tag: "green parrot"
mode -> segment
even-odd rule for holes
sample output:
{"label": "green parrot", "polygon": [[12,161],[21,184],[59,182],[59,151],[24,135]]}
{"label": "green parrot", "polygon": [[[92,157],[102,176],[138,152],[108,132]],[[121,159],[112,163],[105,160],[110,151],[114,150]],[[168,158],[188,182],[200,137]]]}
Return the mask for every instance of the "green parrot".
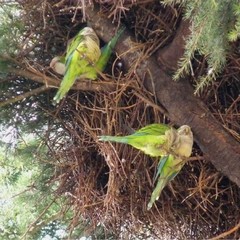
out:
{"label": "green parrot", "polygon": [[144,152],[144,153],[153,157],[163,156],[164,155],[168,154],[168,153],[175,142],[175,140],[178,134],[176,129],[172,128],[165,124],[150,124],[138,130],[131,135],[125,136],[99,136],[99,140],[102,141],[110,141],[128,144],[135,148],[140,150]]}
{"label": "green parrot", "polygon": [[190,127],[186,125],[182,125],[178,130],[177,129],[178,135],[174,143],[171,148],[170,154],[161,157],[160,161],[159,162],[157,174],[155,179],[159,176],[157,184],[151,196],[151,198],[148,204],[147,209],[149,210],[152,206],[154,202],[158,199],[162,191],[167,184],[179,173],[186,161],[188,157],[190,157],[192,151],[193,141],[193,135]]}
{"label": "green parrot", "polygon": [[[118,39],[122,33],[126,28],[121,28],[108,44],[100,51],[100,42],[98,37],[92,28],[88,27],[85,27],[78,33],[68,45],[67,48],[66,56],[53,58],[50,64],[54,71],[65,76],[62,81],[58,91],[53,100],[57,103],[63,98],[70,89],[74,83],[76,79],[86,79],[95,80],[99,72],[102,72],[105,68],[116,44]],[[65,62],[61,60],[64,58]]]}
{"label": "green parrot", "polygon": [[85,27],[78,33],[68,45],[66,54],[65,59],[65,66],[66,68],[64,72],[64,77],[61,83],[57,93],[54,98],[54,101],[57,103],[63,98],[70,89],[74,83],[77,78],[82,78],[95,79],[96,75],[94,70],[94,66],[99,59],[101,54],[100,46],[100,42],[98,37],[92,28]]}
{"label": "green parrot", "polygon": [[129,145],[142,151],[146,154],[155,157],[161,156],[159,163],[158,170],[155,179],[158,178],[158,183],[151,196],[150,202],[148,204],[148,210],[152,207],[153,203],[158,199],[164,187],[178,174],[185,163],[187,159],[191,155],[192,151],[193,141],[193,136],[190,126],[184,125],[177,129],[177,130],[167,125],[163,124],[151,124],[142,128],[131,135],[125,136],[99,136],[99,141],[110,141],[124,143]]}

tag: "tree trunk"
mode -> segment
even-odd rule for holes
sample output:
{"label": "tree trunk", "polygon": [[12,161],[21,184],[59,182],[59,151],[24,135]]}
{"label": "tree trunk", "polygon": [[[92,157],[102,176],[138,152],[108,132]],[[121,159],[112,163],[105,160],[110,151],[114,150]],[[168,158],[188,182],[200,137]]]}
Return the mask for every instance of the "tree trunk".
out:
{"label": "tree trunk", "polygon": [[[162,106],[167,110],[167,114],[170,119],[178,125],[188,124],[192,128],[195,140],[208,160],[212,162],[216,168],[239,186],[240,186],[240,144],[230,135],[226,132],[221,124],[216,120],[207,107],[200,99],[194,96],[192,87],[187,79],[183,79],[179,81],[173,81],[169,73],[173,72],[176,69],[178,60],[182,55],[184,51],[184,38],[189,32],[187,22],[182,22],[176,33],[175,37],[170,45],[160,50],[156,54],[141,62],[136,69],[136,73],[142,80],[146,88],[151,92],[155,93]],[[110,20],[99,15],[97,11],[91,8],[87,8],[86,12],[88,16],[88,21],[100,37],[105,41],[109,41],[116,31],[116,27],[113,26]],[[135,61],[140,58],[141,53],[137,51],[131,51],[134,41],[126,30],[117,45],[116,50],[119,55],[124,54],[120,57],[124,62],[125,68],[130,68]]]}

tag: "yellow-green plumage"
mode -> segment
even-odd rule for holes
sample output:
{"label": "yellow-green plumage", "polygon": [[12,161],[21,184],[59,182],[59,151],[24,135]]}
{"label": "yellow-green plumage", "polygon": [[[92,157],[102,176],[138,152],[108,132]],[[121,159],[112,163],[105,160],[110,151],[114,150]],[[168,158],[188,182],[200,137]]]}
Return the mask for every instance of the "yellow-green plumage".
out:
{"label": "yellow-green plumage", "polygon": [[183,159],[176,157],[171,154],[164,156],[160,159],[158,171],[159,171],[159,176],[156,187],[152,193],[151,198],[148,204],[148,210],[152,207],[153,203],[158,199],[163,189],[170,181],[174,179],[174,177],[178,174],[182,167],[183,167],[184,163]]}
{"label": "yellow-green plumage", "polygon": [[190,127],[186,125],[182,125],[177,131],[177,135],[174,142],[173,143],[171,149],[171,154],[169,151],[169,154],[165,156],[162,156],[159,162],[158,169],[156,176],[156,179],[158,176],[158,181],[156,186],[151,196],[151,198],[148,204],[148,210],[152,207],[153,203],[158,199],[161,193],[164,188],[180,171],[184,165],[186,161],[187,158],[190,157],[192,151],[193,141],[193,135]]}
{"label": "yellow-green plumage", "polygon": [[125,29],[125,27],[121,27],[113,38],[109,41],[107,45],[104,46],[101,50],[101,55],[97,63],[96,62],[96,67],[97,71],[98,71],[102,72],[105,68],[109,60],[115,46],[120,36],[121,36]]}
{"label": "yellow-green plumage", "polygon": [[65,59],[65,64],[63,65],[62,61],[63,56],[59,57],[54,57],[49,66],[56,72],[63,75],[64,73],[64,77],[62,81],[59,89],[55,97],[54,96],[54,101],[57,103],[63,98],[70,89],[74,83],[76,79],[85,79],[96,80],[98,73],[103,71],[107,64],[115,46],[120,36],[126,27],[122,27],[106,46],[101,50],[99,44],[99,39],[93,29],[88,27],[86,27],[80,31],[77,36],[74,37],[72,41],[68,44]]}
{"label": "yellow-green plumage", "polygon": [[99,139],[101,141],[110,141],[123,143],[128,144],[144,152],[144,153],[154,157],[161,156],[159,163],[157,173],[155,179],[159,178],[157,184],[151,196],[151,198],[148,204],[148,209],[150,209],[155,201],[158,199],[161,193],[164,188],[180,171],[186,161],[187,158],[191,155],[193,143],[193,136],[190,126],[184,125],[177,129],[172,128],[167,125],[163,124],[152,124],[142,128],[131,135],[125,136],[100,136]]}
{"label": "yellow-green plumage", "polygon": [[99,40],[95,32],[90,27],[86,27],[81,30],[78,34],[70,43],[67,48],[67,51],[65,59],[65,64],[66,68],[64,76],[59,89],[57,93],[54,98],[54,101],[57,103],[63,98],[70,89],[74,83],[77,78],[85,78],[93,80],[97,77],[96,71],[94,66],[99,59],[101,53],[100,49]]}
{"label": "yellow-green plumage", "polygon": [[172,139],[168,136],[172,136],[176,130],[175,130],[167,125],[163,124],[153,124],[146,126],[135,132],[131,135],[125,136],[100,136],[99,139],[101,141],[110,141],[123,143],[128,144],[139,150],[143,151],[144,153],[154,157],[159,156],[165,155],[169,150],[172,144]]}

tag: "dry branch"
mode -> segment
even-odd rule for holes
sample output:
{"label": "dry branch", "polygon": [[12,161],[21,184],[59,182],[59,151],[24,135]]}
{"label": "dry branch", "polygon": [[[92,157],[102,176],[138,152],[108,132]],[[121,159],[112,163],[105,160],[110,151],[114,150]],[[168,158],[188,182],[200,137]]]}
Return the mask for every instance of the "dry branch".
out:
{"label": "dry branch", "polygon": [[[9,67],[8,70],[9,73],[22,77],[45,85],[25,93],[3,101],[0,101],[0,107],[4,107],[5,106],[19,101],[34,95],[36,95],[49,90],[53,88],[58,88],[60,84],[61,81],[55,77],[50,77],[39,71],[34,69],[22,69]],[[79,81],[75,81],[77,82],[72,86],[72,89],[77,90],[87,91],[100,92],[109,92],[114,91],[119,87],[125,87],[133,85],[131,84],[124,84],[118,83],[111,81],[98,81],[83,80]]]}
{"label": "dry branch", "polygon": [[238,224],[231,229],[217,236],[210,239],[208,240],[217,240],[222,239],[228,236],[239,229],[240,227],[240,221]]}

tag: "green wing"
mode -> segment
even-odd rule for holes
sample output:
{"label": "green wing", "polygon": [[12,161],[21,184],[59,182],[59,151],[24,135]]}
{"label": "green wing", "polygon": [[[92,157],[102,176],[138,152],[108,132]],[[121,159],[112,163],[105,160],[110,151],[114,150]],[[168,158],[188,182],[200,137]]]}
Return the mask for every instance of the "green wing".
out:
{"label": "green wing", "polygon": [[157,184],[154,190],[151,195],[151,198],[148,204],[147,209],[149,210],[152,206],[154,202],[158,199],[162,191],[166,184],[167,180],[164,175],[163,172],[163,168],[166,164],[170,157],[171,156],[162,156],[160,160],[158,169],[157,173],[156,178],[159,176]]}
{"label": "green wing", "polygon": [[164,134],[167,130],[171,129],[170,127],[164,124],[152,124],[142,128],[134,133],[134,134],[126,136],[100,136],[99,139],[101,141],[110,141],[123,143],[131,145],[133,147],[142,151],[146,154],[154,157],[159,156],[165,155],[166,153],[166,146],[168,141],[168,137]]}
{"label": "green wing", "polygon": [[154,178],[154,182],[156,182],[157,179],[160,175],[165,164],[168,159],[168,155],[164,156],[162,156],[159,161],[156,174]]}
{"label": "green wing", "polygon": [[169,182],[175,178],[175,177],[180,171],[184,164],[184,162],[182,159],[171,154],[167,155],[169,156],[165,156],[161,158],[159,164],[157,173],[156,177],[158,177],[158,181],[156,186],[151,196],[151,198],[148,204],[148,210],[152,207],[153,203],[160,197],[161,193],[164,188]]}
{"label": "green wing", "polygon": [[[150,124],[136,131],[132,134],[127,136],[121,136],[123,137],[117,136],[100,136],[99,139],[101,141],[111,141],[125,143],[130,143],[128,142],[137,138],[141,138],[146,139],[146,136],[159,136],[164,135],[166,131],[171,129],[172,128],[165,124]],[[151,139],[150,140],[151,142]]]}
{"label": "green wing", "polygon": [[70,89],[74,83],[77,78],[83,78],[96,79],[97,75],[94,65],[98,60],[100,56],[99,40],[97,36],[94,31],[90,28],[86,27],[80,31],[76,37],[70,42],[67,48],[67,51],[65,59],[65,63],[66,69],[64,77],[61,83],[58,91],[53,100],[57,103],[63,98]]}
{"label": "green wing", "polygon": [[67,46],[67,50],[65,60],[66,62],[66,64],[69,59],[69,58],[78,47],[81,42],[84,41],[84,33],[85,35],[84,30],[87,28],[83,28],[83,29],[79,31],[79,32],[74,38],[70,40]]}
{"label": "green wing", "polygon": [[101,51],[101,55],[96,65],[97,70],[101,72],[103,72],[106,67],[107,64],[115,46],[118,40],[124,31],[125,29],[125,27],[121,27],[119,31],[116,34],[109,42],[107,45],[103,47]]}
{"label": "green wing", "polygon": [[164,135],[167,130],[171,129],[168,125],[164,124],[152,124],[148,125],[140,129],[133,134],[133,135],[137,136],[144,135]]}
{"label": "green wing", "polygon": [[113,49],[116,45],[117,41],[125,28],[121,28],[113,38],[106,46],[102,51],[102,53],[100,52],[99,43],[99,39],[93,30],[89,27],[85,27],[71,40],[67,47],[67,51],[65,59],[65,68],[66,66],[64,77],[62,81],[59,89],[57,93],[54,98],[54,101],[57,103],[63,98],[70,89],[74,83],[77,78],[82,79],[88,79],[95,80],[97,77],[97,73],[104,70],[112,53]]}

